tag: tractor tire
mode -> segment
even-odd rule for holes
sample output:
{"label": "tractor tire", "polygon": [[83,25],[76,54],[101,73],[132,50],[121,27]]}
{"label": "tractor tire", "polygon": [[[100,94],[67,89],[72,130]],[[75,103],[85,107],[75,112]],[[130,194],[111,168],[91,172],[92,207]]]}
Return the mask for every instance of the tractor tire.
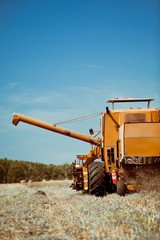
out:
{"label": "tractor tire", "polygon": [[106,193],[106,176],[104,164],[103,162],[93,162],[89,164],[89,194],[97,196],[104,196]]}
{"label": "tractor tire", "polygon": [[124,181],[121,181],[121,180],[117,182],[117,194],[121,196],[124,196],[125,195],[126,187],[124,183]]}

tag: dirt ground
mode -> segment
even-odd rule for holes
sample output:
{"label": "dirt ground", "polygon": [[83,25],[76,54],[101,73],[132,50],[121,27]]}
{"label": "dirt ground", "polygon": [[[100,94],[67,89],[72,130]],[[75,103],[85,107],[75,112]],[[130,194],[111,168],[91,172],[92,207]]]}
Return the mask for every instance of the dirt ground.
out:
{"label": "dirt ground", "polygon": [[102,198],[84,194],[80,191],[78,192],[70,188],[71,181],[65,180],[67,181],[53,181],[18,184],[0,184],[0,239],[15,239],[19,240],[26,239],[57,239],[55,240],[71,239],[75,240],[80,239],[137,239],[160,239],[160,193],[156,189],[144,190],[134,193],[127,194],[123,197],[118,196],[116,193],[108,195]]}

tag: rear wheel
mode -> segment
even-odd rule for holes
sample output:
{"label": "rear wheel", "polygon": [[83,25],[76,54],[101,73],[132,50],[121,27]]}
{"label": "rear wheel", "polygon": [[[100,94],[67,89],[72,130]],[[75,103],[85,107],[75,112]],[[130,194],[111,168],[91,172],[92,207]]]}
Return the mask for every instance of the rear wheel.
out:
{"label": "rear wheel", "polygon": [[91,194],[97,196],[104,196],[106,192],[106,176],[105,172],[104,163],[102,162],[91,162],[89,166],[89,194]]}

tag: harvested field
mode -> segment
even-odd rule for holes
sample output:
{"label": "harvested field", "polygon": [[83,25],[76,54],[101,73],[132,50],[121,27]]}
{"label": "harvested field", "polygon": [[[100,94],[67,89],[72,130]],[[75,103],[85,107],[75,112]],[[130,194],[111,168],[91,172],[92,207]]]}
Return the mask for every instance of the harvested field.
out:
{"label": "harvested field", "polygon": [[137,193],[127,194],[123,198],[114,193],[101,198],[77,192],[69,188],[71,181],[51,181],[47,182],[43,182],[19,184],[0,184],[0,239],[14,239],[18,240],[27,239],[54,239],[58,240],[85,239],[137,239],[149,239],[160,240],[160,193],[155,190],[143,190]]}

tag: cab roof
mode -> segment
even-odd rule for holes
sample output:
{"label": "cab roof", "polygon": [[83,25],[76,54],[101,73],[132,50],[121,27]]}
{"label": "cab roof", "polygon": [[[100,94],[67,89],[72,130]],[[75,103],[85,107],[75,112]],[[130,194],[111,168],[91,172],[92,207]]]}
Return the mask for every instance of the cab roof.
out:
{"label": "cab roof", "polygon": [[107,101],[107,103],[112,103],[112,109],[114,109],[114,103],[127,102],[148,102],[148,109],[150,106],[150,102],[154,100],[155,99],[149,98],[125,98],[121,97],[119,98],[114,98]]}

